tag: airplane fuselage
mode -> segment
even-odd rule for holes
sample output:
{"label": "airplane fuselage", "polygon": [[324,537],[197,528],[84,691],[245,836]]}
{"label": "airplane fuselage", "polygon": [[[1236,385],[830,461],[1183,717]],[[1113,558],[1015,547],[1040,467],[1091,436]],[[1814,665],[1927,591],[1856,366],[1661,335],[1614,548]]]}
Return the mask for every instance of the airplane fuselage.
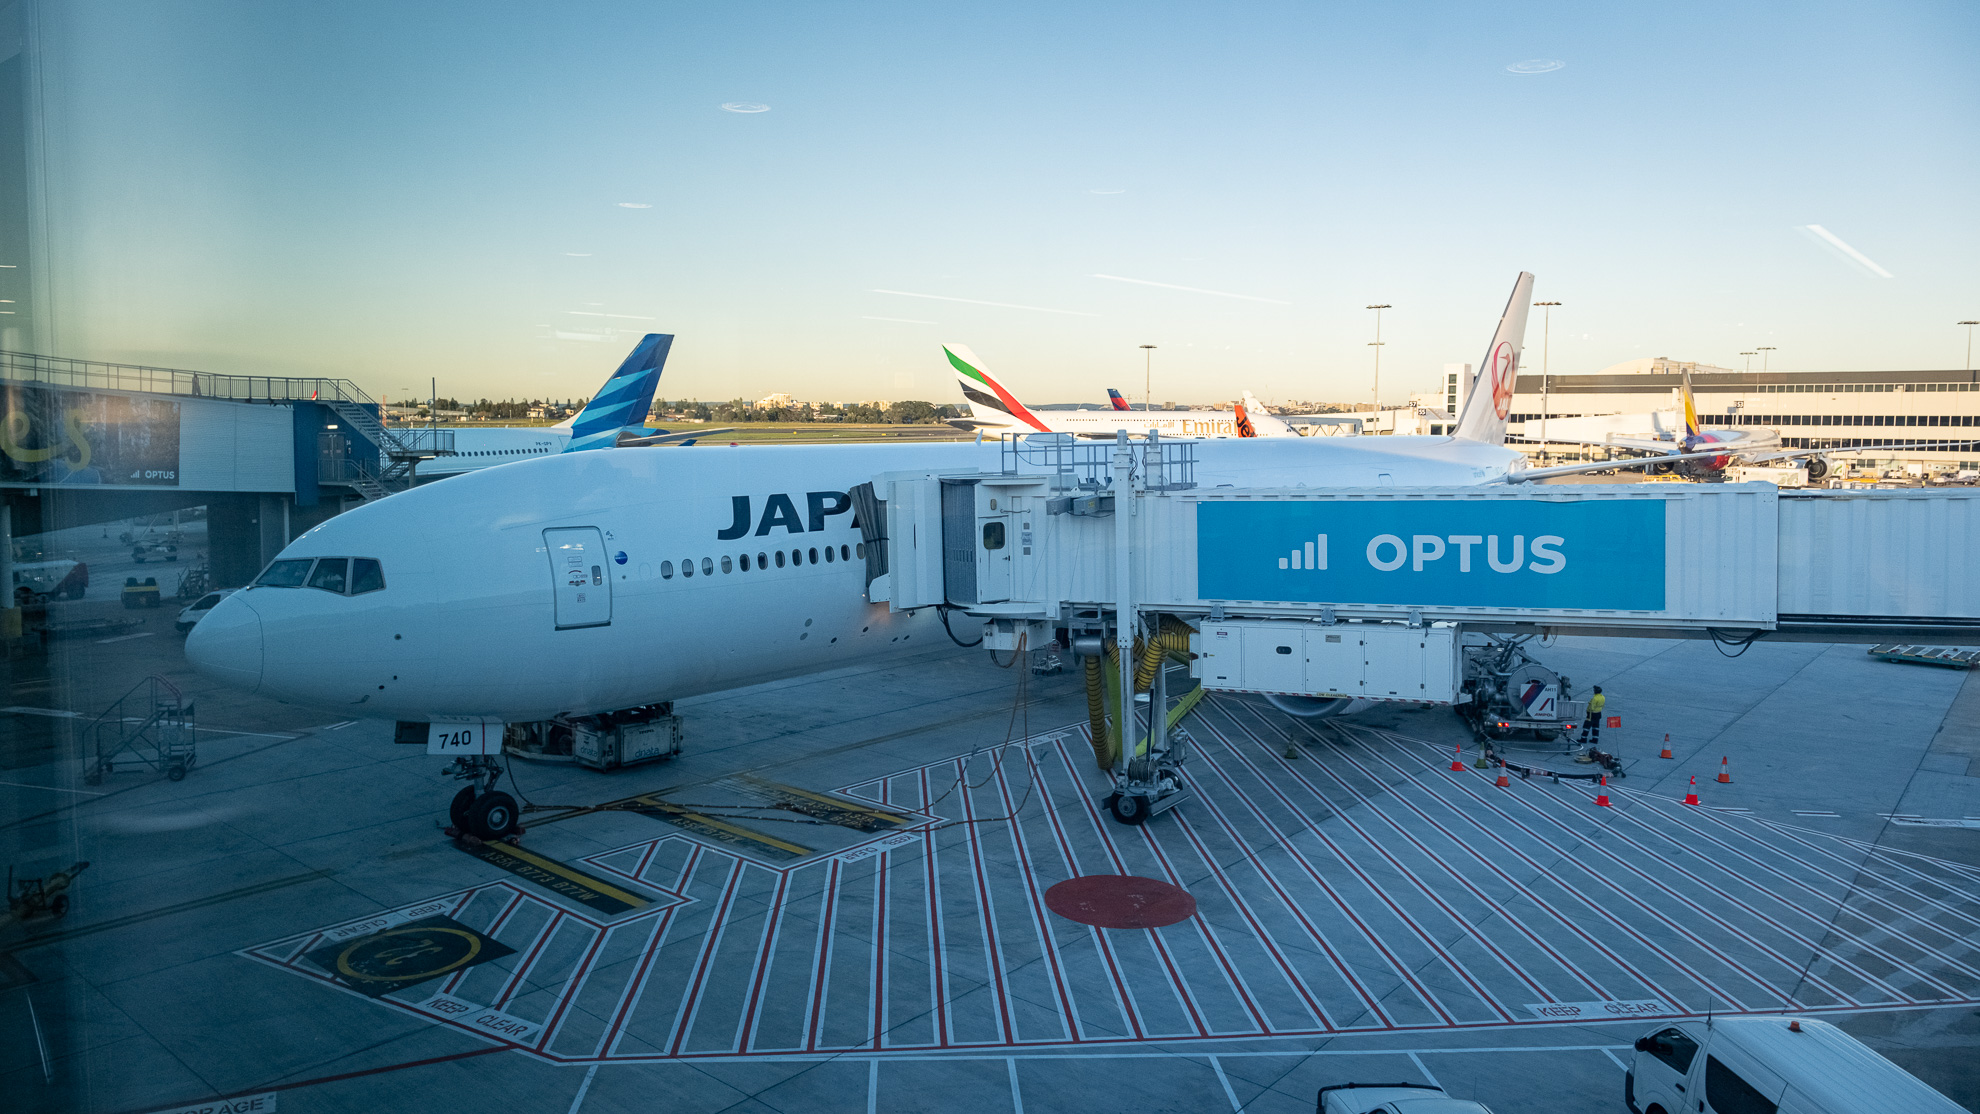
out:
{"label": "airplane fuselage", "polygon": [[[186,652],[209,675],[280,699],[334,707],[353,714],[411,719],[455,715],[526,721],[639,706],[813,672],[947,642],[933,609],[901,614],[865,600],[865,566],[847,492],[881,472],[921,469],[995,472],[1001,460],[996,443],[927,445],[656,448],[552,455],[402,493],[333,518],[293,541],[276,561],[365,557],[380,562],[384,588],[353,595],[308,587],[254,587],[228,598],[194,629]],[[1251,439],[1200,443],[1196,479],[1199,486],[1415,487],[1486,483],[1521,465],[1516,450],[1444,437],[1390,437],[1377,440]]]}

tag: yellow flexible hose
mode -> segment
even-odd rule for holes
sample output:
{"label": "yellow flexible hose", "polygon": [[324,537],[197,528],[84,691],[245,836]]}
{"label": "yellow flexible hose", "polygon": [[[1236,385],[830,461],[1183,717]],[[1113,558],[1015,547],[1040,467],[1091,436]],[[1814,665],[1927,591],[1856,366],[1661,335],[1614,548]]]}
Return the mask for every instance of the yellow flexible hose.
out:
{"label": "yellow flexible hose", "polygon": [[1101,658],[1085,657],[1085,679],[1090,721],[1091,744],[1100,769],[1104,771],[1111,770],[1118,756],[1118,745],[1110,734],[1105,706]]}

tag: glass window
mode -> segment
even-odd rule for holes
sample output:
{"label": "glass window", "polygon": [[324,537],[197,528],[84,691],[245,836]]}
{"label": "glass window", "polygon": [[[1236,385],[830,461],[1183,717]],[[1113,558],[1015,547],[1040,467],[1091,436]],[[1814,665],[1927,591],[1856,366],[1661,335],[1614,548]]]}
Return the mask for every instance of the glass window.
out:
{"label": "glass window", "polygon": [[769,569],[769,562],[767,553],[759,552],[756,559],[758,569]]}
{"label": "glass window", "polygon": [[1779,1104],[1768,1099],[1757,1089],[1714,1056],[1708,1055],[1706,1070],[1706,1097],[1713,1110],[1721,1114],[1775,1114]]}
{"label": "glass window", "polygon": [[1005,544],[1005,525],[1001,522],[993,521],[984,525],[982,529],[983,549],[992,551],[1002,549]]}
{"label": "glass window", "polygon": [[683,577],[692,577],[695,572],[693,559],[685,559],[681,564],[681,570]]}
{"label": "glass window", "polygon": [[724,574],[728,574],[733,572],[733,568],[732,557],[725,555],[721,558],[720,565],[721,569]]}
{"label": "glass window", "polygon": [[290,559],[274,561],[256,581],[256,586],[281,587],[301,587],[307,578],[312,563],[312,559]]}
{"label": "glass window", "polygon": [[196,602],[193,606],[193,610],[208,610],[215,606],[223,596],[218,593],[210,593]]}
{"label": "glass window", "polygon": [[1678,1029],[1670,1028],[1644,1039],[1644,1050],[1682,1075],[1687,1075],[1699,1047],[1697,1043]]}
{"label": "glass window", "polygon": [[828,545],[824,549],[824,556],[827,563],[832,563],[835,559],[835,552],[833,547]]}
{"label": "glass window", "polygon": [[808,550],[810,563],[816,565],[819,561],[819,552],[815,547]]}
{"label": "glass window", "polygon": [[712,558],[704,557],[701,561],[701,570],[704,575],[712,575],[714,571],[714,564]]}
{"label": "glass window", "polygon": [[839,548],[841,560],[851,560],[850,548],[846,545],[842,544]]}
{"label": "glass window", "polygon": [[803,561],[803,551],[795,549],[791,551],[791,561],[794,566],[802,565]]}
{"label": "glass window", "polygon": [[750,571],[751,567],[751,556],[745,553],[738,558],[739,564],[741,571]]}
{"label": "glass window", "polygon": [[307,584],[311,587],[339,594],[346,592],[348,580],[348,558],[320,558]]}
{"label": "glass window", "polygon": [[669,560],[662,560],[660,567],[661,575],[663,579],[671,579],[674,574],[674,568],[673,563]]}
{"label": "glass window", "polygon": [[865,555],[865,546],[863,542],[855,544],[855,553],[859,558],[864,559]]}
{"label": "glass window", "polygon": [[382,590],[385,586],[380,562],[374,559],[357,558],[353,560],[351,586],[350,590],[353,595]]}

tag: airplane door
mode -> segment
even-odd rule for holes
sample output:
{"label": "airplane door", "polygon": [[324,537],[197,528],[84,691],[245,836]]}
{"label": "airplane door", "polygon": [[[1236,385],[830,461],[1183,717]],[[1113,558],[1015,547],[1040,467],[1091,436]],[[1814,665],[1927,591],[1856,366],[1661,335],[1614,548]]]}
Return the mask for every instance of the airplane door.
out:
{"label": "airplane door", "polygon": [[610,625],[612,603],[608,560],[600,531],[595,527],[545,529],[543,533],[552,569],[556,624],[558,630]]}

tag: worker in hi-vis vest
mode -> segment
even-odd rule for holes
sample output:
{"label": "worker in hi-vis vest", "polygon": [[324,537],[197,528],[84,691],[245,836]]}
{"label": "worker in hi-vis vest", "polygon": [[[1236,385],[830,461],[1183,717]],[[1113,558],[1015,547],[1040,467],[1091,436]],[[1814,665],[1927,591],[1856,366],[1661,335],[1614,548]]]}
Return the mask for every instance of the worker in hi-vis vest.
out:
{"label": "worker in hi-vis vest", "polygon": [[1601,686],[1594,686],[1588,705],[1579,744],[1594,750],[1599,744],[1599,737],[1603,712],[1606,702]]}

